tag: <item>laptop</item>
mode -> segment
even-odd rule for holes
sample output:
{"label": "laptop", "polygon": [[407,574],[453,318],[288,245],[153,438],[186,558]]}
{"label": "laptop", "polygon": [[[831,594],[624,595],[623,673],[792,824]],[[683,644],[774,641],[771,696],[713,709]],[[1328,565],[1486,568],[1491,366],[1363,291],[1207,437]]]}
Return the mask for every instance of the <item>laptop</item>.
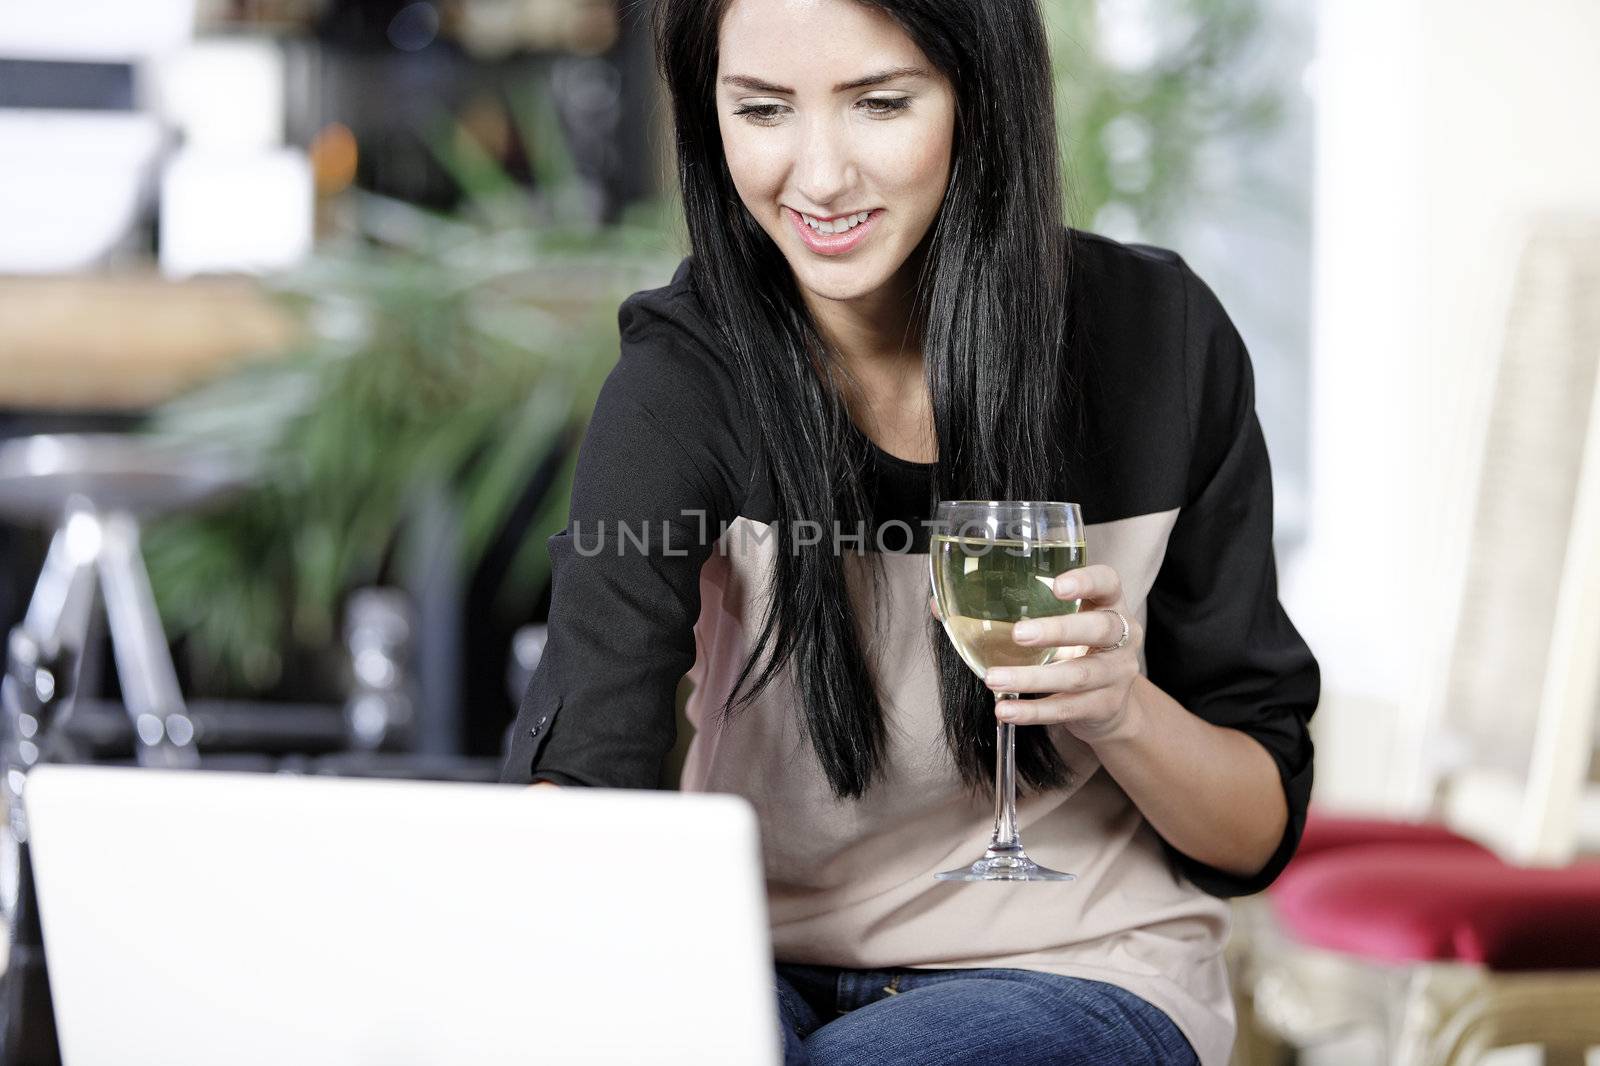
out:
{"label": "laptop", "polygon": [[35,875],[57,1024],[65,1066],[461,1066],[609,1064],[772,1066],[781,1060],[756,816],[746,801],[730,795],[318,778],[232,772],[45,766],[31,772],[25,790]]}

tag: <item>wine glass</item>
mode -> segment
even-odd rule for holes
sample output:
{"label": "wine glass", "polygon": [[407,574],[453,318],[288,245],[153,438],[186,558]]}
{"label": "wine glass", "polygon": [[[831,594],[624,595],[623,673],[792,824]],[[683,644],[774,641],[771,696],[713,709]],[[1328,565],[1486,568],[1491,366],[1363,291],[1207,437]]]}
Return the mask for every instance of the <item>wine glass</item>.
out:
{"label": "wine glass", "polygon": [[[946,634],[967,665],[983,678],[989,668],[1043,665],[1050,661],[1059,648],[1017,645],[1011,636],[1014,624],[1024,619],[1075,613],[1082,602],[1055,597],[1052,580],[1061,573],[1085,565],[1086,542],[1078,503],[954,500],[937,503],[929,545],[930,578]],[[1026,855],[1016,829],[1015,724],[997,720],[996,810],[993,836],[985,854],[970,865],[934,874],[937,879],[963,881],[1071,881],[1075,875],[1042,867]],[[996,700],[1017,699],[1018,693],[999,693]]]}

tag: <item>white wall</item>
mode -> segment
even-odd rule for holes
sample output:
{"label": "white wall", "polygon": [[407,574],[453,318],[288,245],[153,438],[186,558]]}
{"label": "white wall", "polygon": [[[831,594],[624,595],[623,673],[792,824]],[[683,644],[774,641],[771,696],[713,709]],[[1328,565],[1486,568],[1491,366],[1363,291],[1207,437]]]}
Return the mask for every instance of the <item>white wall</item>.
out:
{"label": "white wall", "polygon": [[1410,767],[1405,713],[1424,704],[1450,632],[1459,584],[1461,530],[1469,501],[1462,465],[1477,444],[1517,213],[1532,209],[1600,209],[1600,4],[1590,0],[1534,0],[1514,5],[1476,0],[1326,0],[1320,6],[1314,85],[1318,118],[1315,185],[1310,542],[1284,574],[1284,600],[1323,663],[1326,696],[1318,714],[1320,800],[1348,805],[1382,806],[1384,786]]}

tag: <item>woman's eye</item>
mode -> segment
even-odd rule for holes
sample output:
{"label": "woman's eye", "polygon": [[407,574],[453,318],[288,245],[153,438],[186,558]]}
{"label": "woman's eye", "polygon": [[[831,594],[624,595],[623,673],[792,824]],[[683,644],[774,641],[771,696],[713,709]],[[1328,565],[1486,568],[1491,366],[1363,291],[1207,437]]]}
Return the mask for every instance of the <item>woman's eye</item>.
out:
{"label": "woman's eye", "polygon": [[758,122],[768,122],[778,117],[784,109],[783,105],[773,104],[747,104],[741,106],[734,112],[734,116],[748,116]]}
{"label": "woman's eye", "polygon": [[868,98],[860,101],[868,112],[877,115],[883,115],[892,114],[903,110],[909,106],[909,98],[905,97],[898,98]]}
{"label": "woman's eye", "polygon": [[[736,117],[746,117],[760,124],[771,124],[782,116],[788,109],[784,104],[742,104],[732,113]],[[857,104],[870,114],[877,116],[886,116],[903,111],[909,107],[910,101],[908,97],[898,98],[865,98]]]}

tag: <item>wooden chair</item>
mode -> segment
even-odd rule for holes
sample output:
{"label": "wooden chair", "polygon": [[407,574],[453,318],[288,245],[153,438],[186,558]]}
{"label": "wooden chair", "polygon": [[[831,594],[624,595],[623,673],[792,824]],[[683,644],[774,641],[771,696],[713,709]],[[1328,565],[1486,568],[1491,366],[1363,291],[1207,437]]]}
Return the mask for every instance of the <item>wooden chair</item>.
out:
{"label": "wooden chair", "polygon": [[1238,902],[1234,962],[1242,1012],[1237,1062],[1257,1066],[1281,1058],[1272,1039],[1301,1048],[1360,1024],[1382,1031],[1390,1062],[1404,1066],[1465,1066],[1493,1047],[1537,1042],[1551,1066],[1583,1063],[1584,1048],[1600,1045],[1600,860],[1579,858],[1581,812],[1595,793],[1591,779],[1600,677],[1600,217],[1546,216],[1531,221],[1517,264],[1484,446],[1475,471],[1476,499],[1453,643],[1434,702],[1424,708],[1415,764],[1424,821],[1366,822],[1321,817],[1310,820],[1301,852],[1265,897]]}

